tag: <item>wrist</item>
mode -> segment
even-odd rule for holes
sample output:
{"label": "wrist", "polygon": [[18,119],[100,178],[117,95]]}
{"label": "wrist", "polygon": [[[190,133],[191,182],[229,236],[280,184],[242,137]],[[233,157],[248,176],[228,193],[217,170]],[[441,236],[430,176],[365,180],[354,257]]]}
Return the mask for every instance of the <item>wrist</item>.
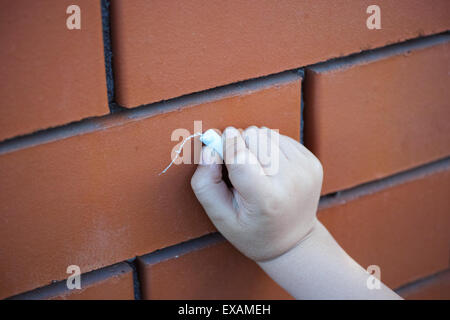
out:
{"label": "wrist", "polygon": [[277,263],[278,261],[285,260],[289,256],[293,254],[297,255],[299,251],[300,252],[306,250],[306,248],[310,248],[323,239],[323,230],[325,227],[315,218],[311,228],[307,233],[292,246],[286,250],[279,254],[267,259],[263,259],[253,260],[261,267],[265,265]]}

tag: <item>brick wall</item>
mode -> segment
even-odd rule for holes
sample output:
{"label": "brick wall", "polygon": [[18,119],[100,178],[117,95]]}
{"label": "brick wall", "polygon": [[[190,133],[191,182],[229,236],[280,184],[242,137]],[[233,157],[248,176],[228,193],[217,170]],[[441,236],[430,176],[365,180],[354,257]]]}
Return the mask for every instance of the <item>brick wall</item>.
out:
{"label": "brick wall", "polygon": [[[303,142],[323,161],[324,181],[318,216],[341,245],[361,266],[380,265],[382,280],[405,297],[413,299],[449,299],[450,241],[450,90],[450,3],[445,0],[380,0],[382,30],[368,30],[366,9],[373,1],[207,1],[132,1],[0,0],[0,187],[0,298],[47,299],[151,299],[183,298],[290,299],[289,295],[217,233],[192,193],[189,182],[196,165],[175,166],[164,175],[158,175],[170,160],[172,131],[181,127],[193,132],[195,120],[201,120],[203,129],[265,125]],[[68,265],[80,266],[82,290],[68,290],[65,281]],[[67,6],[77,4],[81,10],[81,30],[67,30]]]}

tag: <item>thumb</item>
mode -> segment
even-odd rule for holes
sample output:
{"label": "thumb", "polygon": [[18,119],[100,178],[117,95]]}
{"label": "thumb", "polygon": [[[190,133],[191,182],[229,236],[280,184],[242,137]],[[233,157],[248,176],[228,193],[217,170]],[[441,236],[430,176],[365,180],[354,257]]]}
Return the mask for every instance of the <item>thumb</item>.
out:
{"label": "thumb", "polygon": [[235,215],[232,203],[232,194],[225,183],[222,179],[222,169],[221,160],[217,152],[205,145],[202,150],[200,163],[197,168],[191,180],[191,186],[197,198],[214,224],[229,220],[229,219]]}

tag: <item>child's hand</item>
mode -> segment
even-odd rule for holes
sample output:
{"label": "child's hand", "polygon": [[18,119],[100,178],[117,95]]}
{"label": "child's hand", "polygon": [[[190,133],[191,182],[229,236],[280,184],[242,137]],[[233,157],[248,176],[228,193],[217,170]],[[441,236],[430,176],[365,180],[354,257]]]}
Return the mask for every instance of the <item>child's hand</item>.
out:
{"label": "child's hand", "polygon": [[[266,128],[258,128],[253,126],[245,130],[242,135],[238,130],[232,127],[227,128],[223,134],[224,144],[224,160],[233,189],[229,189],[223,180],[220,159],[208,146],[202,149],[202,162],[198,167],[191,181],[194,192],[210,218],[219,231],[236,247],[244,254],[255,261],[262,261],[275,258],[290,250],[309,235],[316,225],[316,212],[322,184],[323,169],[319,161],[313,154],[297,141]],[[267,145],[270,145],[271,153],[267,153]],[[274,165],[278,160],[278,166]]]}
{"label": "child's hand", "polygon": [[[234,128],[227,128],[224,133],[224,159],[232,186],[231,191],[222,179],[222,170],[219,157],[215,155],[211,156],[212,149],[205,147],[202,151],[202,163],[198,167],[191,182],[195,194],[216,227],[232,244],[248,257],[257,261],[259,266],[274,280],[294,297],[301,299],[400,299],[398,295],[382,284],[379,290],[370,290],[367,285],[367,280],[371,275],[348,255],[336,242],[327,230],[315,217],[321,188],[323,172],[321,164],[315,156],[299,143],[292,139],[265,128],[249,127],[242,135]],[[265,153],[270,144],[270,154]]]}

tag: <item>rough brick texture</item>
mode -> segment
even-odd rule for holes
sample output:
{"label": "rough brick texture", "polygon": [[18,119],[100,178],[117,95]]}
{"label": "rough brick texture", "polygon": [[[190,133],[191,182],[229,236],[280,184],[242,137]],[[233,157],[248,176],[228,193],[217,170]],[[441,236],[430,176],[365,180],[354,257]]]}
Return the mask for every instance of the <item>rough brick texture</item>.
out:
{"label": "rough brick texture", "polygon": [[389,286],[395,288],[418,279],[448,268],[450,259],[450,223],[448,191],[450,187],[450,161],[446,161],[443,165],[433,173],[427,172],[423,176],[413,177],[402,183],[387,186],[383,189],[375,191],[369,188],[367,194],[349,198],[343,197],[331,205],[322,202],[322,207],[319,211],[319,218],[345,250],[350,255],[365,268],[370,265],[378,265],[381,269],[381,280]]}
{"label": "rough brick texture", "polygon": [[17,0],[17,1],[0,1],[0,32],[1,36],[0,53],[0,95],[2,106],[0,110],[0,140],[63,124],[84,118],[109,113],[108,109],[100,5],[100,1],[82,0],[75,2],[82,8],[81,17],[81,30],[67,30],[66,20],[69,16],[65,10],[74,1],[53,1],[45,0],[39,1]]}
{"label": "rough brick texture", "polygon": [[359,56],[341,61],[322,64],[307,69],[307,84],[305,88],[305,144],[322,162],[324,169],[324,181],[322,194],[328,193],[344,189],[450,155],[450,98],[448,68],[443,66],[450,66],[449,35],[432,40]]}
{"label": "rough brick texture", "polygon": [[85,274],[81,274],[81,289],[68,289],[65,280],[58,283],[16,296],[11,299],[18,300],[41,300],[45,299],[56,300],[130,300],[134,299],[133,273],[132,268],[125,263],[121,263],[111,266]]}
{"label": "rough brick texture", "polygon": [[445,271],[427,278],[408,285],[398,290],[397,293],[405,299],[410,300],[450,300],[450,270]]}
{"label": "rough brick texture", "polygon": [[[184,137],[211,128],[268,126],[305,143],[321,160],[325,170],[319,217],[343,247],[361,266],[380,265],[382,281],[408,299],[449,299],[450,223],[450,115],[449,102],[450,2],[446,0],[314,0],[207,1],[121,0],[0,0],[0,299],[179,299],[291,299],[257,265],[243,256],[218,234],[193,194],[189,183],[197,164],[174,165],[161,176]],[[82,272],[82,291],[66,289],[67,266],[78,265]],[[67,30],[67,6],[75,4],[81,8],[81,30]],[[366,25],[368,6],[375,4],[381,8],[381,30],[369,30]],[[195,137],[182,152],[194,151],[189,160],[198,160],[200,141]]]}
{"label": "rough brick texture", "polygon": [[434,0],[432,5],[425,0],[381,0],[376,3],[382,9],[382,29],[373,31],[366,28],[366,9],[373,2],[356,0],[348,1],[309,0],[261,1],[204,1],[200,0],[173,3],[163,0],[149,1],[112,1],[112,29],[117,96],[118,103],[130,107],[174,97],[242,80],[278,72],[420,36],[444,31],[450,28],[449,10],[450,5],[447,0]]}
{"label": "rough brick texture", "polygon": [[[242,129],[252,124],[282,129],[282,133],[299,140],[300,118],[300,78],[290,73],[267,79],[261,82],[238,86],[210,94],[207,98],[201,97],[139,111],[127,113],[103,120],[92,121],[68,137],[54,141],[42,141],[37,145],[15,150],[6,149],[0,156],[0,179],[2,186],[0,197],[1,222],[0,227],[0,257],[6,257],[0,267],[1,297],[5,297],[64,278],[66,267],[73,264],[80,266],[83,271],[88,271],[211,232],[214,228],[202,210],[190,187],[190,180],[196,165],[173,166],[165,175],[158,175],[170,161],[171,150],[178,142],[170,142],[171,132],[178,128],[185,128],[192,133],[194,120],[203,120],[203,130],[210,128],[224,129],[230,123]],[[37,268],[43,272],[33,272]]]}
{"label": "rough brick texture", "polygon": [[184,245],[165,251],[153,253],[147,256],[138,258],[143,298],[148,299],[292,299],[290,295],[269,278],[255,263],[241,254],[230,244],[221,238],[206,244],[198,243]]}

